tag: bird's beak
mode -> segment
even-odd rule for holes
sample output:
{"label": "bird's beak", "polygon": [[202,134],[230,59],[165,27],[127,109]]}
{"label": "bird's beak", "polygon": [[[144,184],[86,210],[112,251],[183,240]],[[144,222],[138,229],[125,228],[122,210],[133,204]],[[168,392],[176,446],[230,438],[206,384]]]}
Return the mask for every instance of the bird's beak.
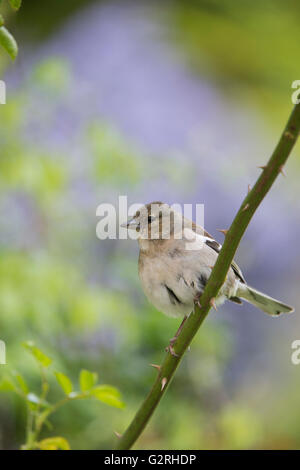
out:
{"label": "bird's beak", "polygon": [[123,222],[120,226],[124,228],[130,229],[134,229],[135,230],[139,225],[139,223],[134,219],[136,218],[130,218],[132,219],[128,219],[128,221],[124,223]]}

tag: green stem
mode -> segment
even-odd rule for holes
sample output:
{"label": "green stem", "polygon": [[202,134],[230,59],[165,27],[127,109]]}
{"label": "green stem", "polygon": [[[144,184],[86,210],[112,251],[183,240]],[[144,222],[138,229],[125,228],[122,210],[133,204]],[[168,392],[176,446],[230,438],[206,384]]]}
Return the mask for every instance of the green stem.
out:
{"label": "green stem", "polygon": [[35,415],[35,421],[34,425],[36,430],[35,433],[37,436],[39,432],[38,429],[38,419],[40,415],[40,412],[41,402],[46,399],[49,389],[49,385],[46,376],[46,372],[45,368],[42,366],[40,367],[41,377],[41,386],[40,403],[38,403]]}
{"label": "green stem", "polygon": [[223,246],[201,298],[201,309],[196,308],[195,314],[190,315],[183,328],[174,346],[178,358],[168,353],[163,363],[153,386],[145,400],[142,404],[128,428],[118,442],[117,449],[130,449],[141,434],[166,390],[177,367],[182,359],[183,355],[211,308],[210,300],[215,298],[224,282],[236,251],[243,235],[256,210],[268,192],[283,167],[297,139],[300,129],[300,103],[294,107],[286,126],[272,155],[253,188],[246,196],[225,238]]}
{"label": "green stem", "polygon": [[30,408],[29,404],[27,402],[27,416],[26,435],[26,441],[24,445],[22,447],[23,450],[28,450],[32,448],[35,438],[34,439],[33,426],[34,419],[32,411]]}
{"label": "green stem", "polygon": [[84,393],[80,393],[82,394],[78,394],[75,396],[67,396],[55,404],[50,408],[39,415],[37,420],[36,421],[36,429],[35,434],[36,438],[38,437],[45,422],[49,417],[51,415],[54,413],[61,407],[67,403],[71,401],[82,399],[86,398],[87,395]]}
{"label": "green stem", "polygon": [[[32,412],[28,405],[28,419],[27,430],[26,443],[20,448],[23,450],[32,450],[38,448],[37,441],[41,432],[43,426],[46,420],[61,407],[67,403],[78,399],[82,399],[86,398],[87,394],[83,392],[83,393],[72,396],[67,396],[52,406],[48,409],[41,413],[38,413],[34,422]],[[34,431],[33,428],[33,423],[34,425]]]}

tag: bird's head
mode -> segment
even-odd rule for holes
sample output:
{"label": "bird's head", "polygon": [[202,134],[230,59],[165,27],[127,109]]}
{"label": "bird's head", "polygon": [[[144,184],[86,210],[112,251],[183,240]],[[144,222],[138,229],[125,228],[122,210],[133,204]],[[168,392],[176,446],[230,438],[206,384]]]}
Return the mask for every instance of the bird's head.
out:
{"label": "bird's head", "polygon": [[167,204],[162,202],[156,201],[157,202],[152,202],[143,206],[135,213],[133,217],[126,222],[123,226],[130,230],[135,230],[138,234],[138,239],[155,240],[170,239],[174,233],[174,230],[177,224],[181,227],[182,225],[182,215],[176,212]]}

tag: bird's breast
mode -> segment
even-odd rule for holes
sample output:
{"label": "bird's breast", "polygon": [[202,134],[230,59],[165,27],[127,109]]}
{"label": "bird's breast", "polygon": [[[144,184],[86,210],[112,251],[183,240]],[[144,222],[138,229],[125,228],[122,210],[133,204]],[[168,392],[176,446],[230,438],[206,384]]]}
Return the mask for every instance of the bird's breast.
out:
{"label": "bird's breast", "polygon": [[144,258],[140,256],[139,267],[139,275],[144,292],[150,302],[160,311],[167,315],[177,317],[188,314],[192,310],[194,294],[193,289],[186,282],[174,264],[174,262],[166,257]]}

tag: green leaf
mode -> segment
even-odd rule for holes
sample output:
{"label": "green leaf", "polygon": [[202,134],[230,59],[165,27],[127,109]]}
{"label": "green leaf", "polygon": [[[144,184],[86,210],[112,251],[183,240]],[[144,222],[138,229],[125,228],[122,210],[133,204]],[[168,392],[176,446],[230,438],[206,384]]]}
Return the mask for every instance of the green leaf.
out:
{"label": "green leaf", "polygon": [[47,438],[37,443],[39,449],[44,450],[70,450],[70,446],[68,442],[65,438],[61,437],[57,436],[59,437],[53,437]]}
{"label": "green leaf", "polygon": [[8,30],[3,26],[1,26],[0,29],[0,43],[5,50],[6,50],[13,60],[17,57],[18,51],[18,46],[14,38]]}
{"label": "green leaf", "polygon": [[97,383],[98,375],[97,373],[94,373],[84,369],[82,370],[81,370],[79,378],[80,386],[81,391],[83,392],[91,390],[95,385]]}
{"label": "green leaf", "polygon": [[90,392],[91,396],[93,396],[100,401],[114,407],[119,408],[124,408],[125,404],[120,400],[121,396],[120,392],[116,388],[109,385],[99,385],[91,390]]}
{"label": "green leaf", "polygon": [[57,380],[57,381],[65,393],[67,395],[68,395],[72,392],[73,388],[73,386],[71,380],[64,374],[60,372],[55,372],[55,376]]}
{"label": "green leaf", "polygon": [[0,391],[4,391],[4,392],[8,391],[12,391],[16,392],[17,390],[17,388],[15,384],[8,378],[4,378],[0,383]]}
{"label": "green leaf", "polygon": [[43,367],[47,367],[52,363],[52,359],[45,355],[41,350],[36,347],[32,341],[28,341],[22,344],[28,350],[29,350],[34,357]]}
{"label": "green leaf", "polygon": [[29,394],[29,388],[25,380],[21,374],[17,372],[15,372],[14,375],[21,389],[26,395]]}
{"label": "green leaf", "polygon": [[0,16],[0,27],[3,26],[4,22],[3,16],[1,14]]}
{"label": "green leaf", "polygon": [[0,391],[13,391],[20,394],[21,391],[22,393],[26,395],[30,393],[29,388],[25,380],[21,374],[15,371],[11,371],[9,376],[4,377],[2,381],[0,383]]}

